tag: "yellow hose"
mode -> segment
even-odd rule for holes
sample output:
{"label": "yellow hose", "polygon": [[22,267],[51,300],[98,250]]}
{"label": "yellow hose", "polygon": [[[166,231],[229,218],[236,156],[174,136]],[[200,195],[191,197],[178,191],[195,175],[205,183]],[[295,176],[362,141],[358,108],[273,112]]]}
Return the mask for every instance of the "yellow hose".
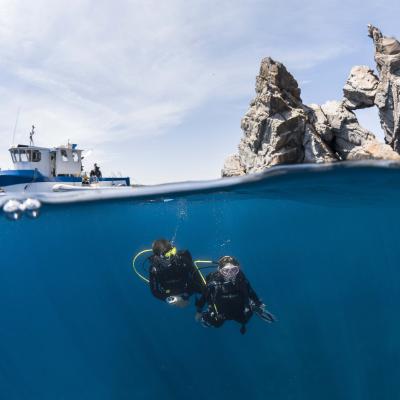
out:
{"label": "yellow hose", "polygon": [[150,252],[152,252],[152,249],[146,249],[142,251],[136,254],[137,255],[133,258],[132,265],[134,271],[139,277],[140,278],[147,283],[149,283],[149,279],[148,279],[141,274],[140,274],[136,268],[135,263],[138,257],[139,257],[143,254]]}
{"label": "yellow hose", "polygon": [[205,260],[196,260],[195,259],[194,264],[198,272],[202,279],[204,285],[206,286],[206,281],[203,275],[200,270],[199,266],[197,265],[198,263],[209,264],[213,264],[213,261]]}

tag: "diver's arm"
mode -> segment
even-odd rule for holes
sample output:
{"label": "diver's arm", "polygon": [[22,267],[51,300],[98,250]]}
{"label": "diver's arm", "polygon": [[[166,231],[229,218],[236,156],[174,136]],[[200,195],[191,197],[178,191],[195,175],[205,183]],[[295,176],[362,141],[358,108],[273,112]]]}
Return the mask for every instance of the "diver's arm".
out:
{"label": "diver's arm", "polygon": [[259,298],[255,292],[252,288],[250,284],[246,278],[248,294],[250,300],[250,307],[260,318],[269,323],[272,323],[276,321],[276,319],[274,315],[267,310],[266,306]]}
{"label": "diver's arm", "polygon": [[201,313],[205,305],[206,301],[205,297],[204,295],[200,295],[202,296],[198,299],[197,299],[195,303],[196,309],[197,312]]}
{"label": "diver's arm", "polygon": [[164,300],[165,300],[165,296],[164,294],[160,292],[157,282],[155,269],[151,267],[149,279],[149,283],[150,289],[153,295],[154,296],[159,299]]}
{"label": "diver's arm", "polygon": [[201,298],[196,299],[195,304],[197,312],[202,312],[203,309],[207,301],[207,295],[206,290],[204,290],[200,297]]}
{"label": "diver's arm", "polygon": [[196,300],[195,304],[197,309],[197,312],[202,312],[203,309],[207,302],[209,303],[210,297],[210,292],[208,284],[211,278],[212,274],[209,274],[206,278],[207,284],[202,286],[202,293],[200,298]]}
{"label": "diver's arm", "polygon": [[261,301],[256,293],[252,287],[250,283],[244,275],[243,273],[244,281],[244,283],[247,289],[249,299],[254,302],[255,305],[258,306],[262,305],[262,301]]}

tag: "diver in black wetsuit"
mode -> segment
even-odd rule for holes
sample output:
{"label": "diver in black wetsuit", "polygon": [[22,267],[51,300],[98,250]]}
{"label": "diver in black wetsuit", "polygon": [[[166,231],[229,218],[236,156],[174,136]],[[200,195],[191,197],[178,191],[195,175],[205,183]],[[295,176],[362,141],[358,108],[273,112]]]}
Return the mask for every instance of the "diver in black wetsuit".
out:
{"label": "diver in black wetsuit", "polygon": [[182,307],[187,306],[189,297],[194,293],[201,293],[202,289],[201,277],[194,265],[191,255],[188,250],[182,251],[178,251],[168,240],[160,239],[154,242],[152,246],[153,254],[150,258],[150,270],[149,283],[152,294],[157,298],[175,306]]}
{"label": "diver in black wetsuit", "polygon": [[[270,322],[274,321],[273,315],[266,311],[265,306],[258,297],[243,273],[240,269],[239,263],[235,258],[228,256],[224,256],[218,262],[218,270],[209,274],[206,279],[206,287],[203,291],[202,297],[196,302],[197,310],[196,319],[201,321],[204,326],[221,327],[226,320],[233,320],[241,324],[241,334],[245,333],[247,323],[255,312],[262,318]],[[205,312],[202,311],[207,302],[208,306]]]}

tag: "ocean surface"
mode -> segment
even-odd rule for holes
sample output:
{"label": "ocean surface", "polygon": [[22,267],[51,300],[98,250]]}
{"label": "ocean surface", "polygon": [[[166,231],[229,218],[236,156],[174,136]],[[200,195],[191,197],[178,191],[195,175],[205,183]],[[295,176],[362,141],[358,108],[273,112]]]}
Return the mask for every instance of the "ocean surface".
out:
{"label": "ocean surface", "polygon": [[[16,222],[0,214],[0,399],[23,399],[97,399],[176,399],[373,400],[397,399],[400,395],[400,169],[386,163],[357,163],[352,165],[281,167],[260,175],[202,183],[187,183],[139,189],[134,196],[124,192],[116,198],[109,194],[67,194],[37,195],[43,203],[40,216],[33,220],[24,215]],[[195,308],[176,309],[153,298],[146,284],[137,277],[132,268],[132,257],[139,251],[150,247],[153,240],[163,237],[173,239],[178,248],[190,250],[194,259],[217,259],[223,255],[232,255],[239,259],[254,289],[279,320],[272,325],[254,316],[245,335],[240,335],[238,323],[228,322],[221,329],[204,328],[194,320]]]}

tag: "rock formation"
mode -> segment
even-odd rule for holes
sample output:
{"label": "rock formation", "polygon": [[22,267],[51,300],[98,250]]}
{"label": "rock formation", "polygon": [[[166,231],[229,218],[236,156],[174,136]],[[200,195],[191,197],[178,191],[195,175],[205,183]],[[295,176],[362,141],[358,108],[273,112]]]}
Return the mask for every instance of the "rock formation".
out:
{"label": "rock formation", "polygon": [[378,108],[382,127],[385,133],[385,139],[387,143],[391,145],[396,152],[400,153],[400,43],[396,39],[383,36],[381,32],[378,28],[368,25],[369,35],[373,40],[375,47],[375,59],[379,75],[379,83],[377,87],[377,92],[375,98],[375,103]]}
{"label": "rock formation", "polygon": [[302,102],[297,81],[286,69],[284,65],[269,58],[262,59],[259,75],[256,79],[256,95],[240,124],[244,134],[239,145],[239,153],[227,158],[222,172],[222,176],[232,176],[258,172],[277,164],[302,163],[323,163],[344,160],[385,159],[400,161],[400,156],[388,145],[379,142],[374,135],[359,124],[353,110],[378,105],[388,144],[396,150],[396,139],[400,134],[399,108],[400,81],[395,73],[400,73],[400,44],[392,39],[389,49],[380,32],[375,28],[369,27],[377,47],[377,61],[379,68],[380,80],[368,66],[357,66],[352,69],[343,90],[345,98],[341,101],[332,101],[320,106],[314,104],[307,106]]}
{"label": "rock formation", "polygon": [[373,106],[379,81],[378,77],[373,72],[368,66],[354,66],[351,71],[347,81],[343,89],[345,99],[344,101],[346,108],[353,110]]}

